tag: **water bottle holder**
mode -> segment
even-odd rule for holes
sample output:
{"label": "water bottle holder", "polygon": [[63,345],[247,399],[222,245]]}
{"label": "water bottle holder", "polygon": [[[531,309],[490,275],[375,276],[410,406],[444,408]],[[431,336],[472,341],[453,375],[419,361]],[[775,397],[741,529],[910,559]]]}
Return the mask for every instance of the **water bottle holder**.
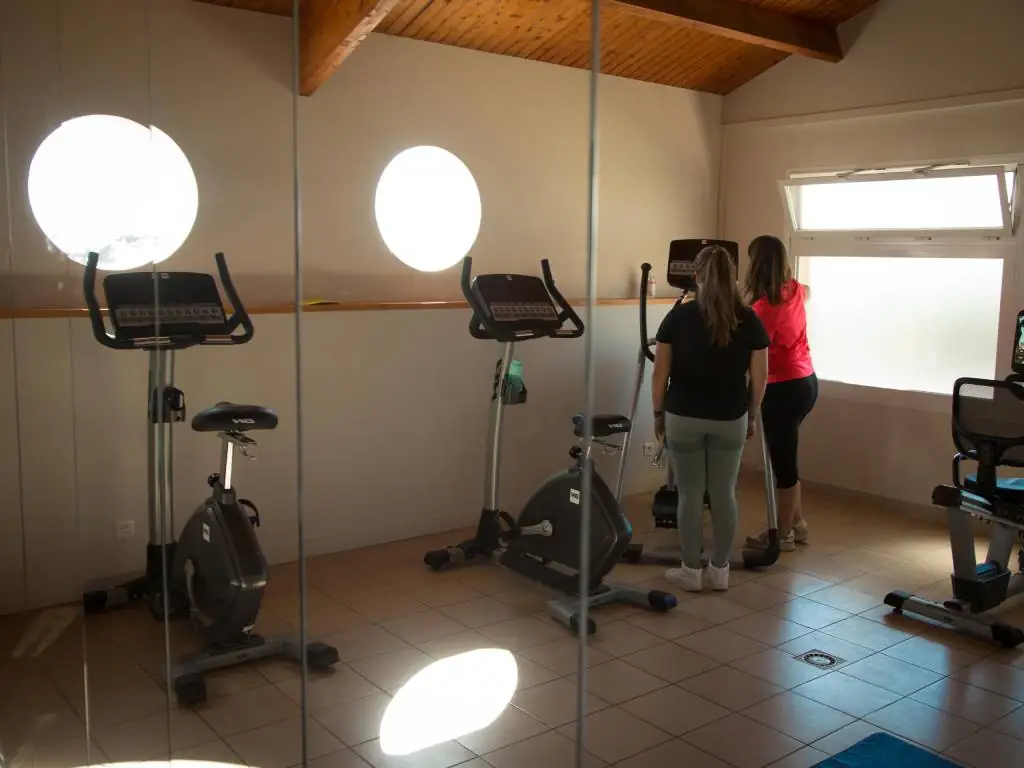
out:
{"label": "water bottle holder", "polygon": [[507,405],[517,405],[526,403],[527,399],[527,389],[524,382],[520,381],[519,387],[514,387],[510,385],[510,381],[506,379],[501,389],[502,404]]}

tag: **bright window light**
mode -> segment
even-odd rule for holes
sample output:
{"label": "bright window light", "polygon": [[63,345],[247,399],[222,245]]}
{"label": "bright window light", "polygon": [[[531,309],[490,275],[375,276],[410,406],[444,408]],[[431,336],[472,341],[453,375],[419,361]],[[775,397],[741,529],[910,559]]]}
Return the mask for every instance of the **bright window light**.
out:
{"label": "bright window light", "polygon": [[1006,189],[1006,200],[1012,200],[1013,172],[988,172],[963,175],[942,175],[905,178],[873,178],[869,175],[852,177],[845,181],[822,182],[794,179],[785,185],[793,225],[797,231],[825,231],[992,230],[1003,230],[1008,226],[1000,186]]}
{"label": "bright window light", "polygon": [[808,257],[799,259],[799,278],[811,287],[811,297],[807,305],[808,333],[815,369],[821,379],[864,386],[950,395],[955,379],[966,376],[991,378],[995,376],[1003,270],[1002,258],[931,258],[906,256]]}
{"label": "bright window light", "polygon": [[98,253],[100,270],[126,270],[166,260],[180,248],[192,230],[198,212],[198,189],[195,175],[185,154],[166,133],[121,117],[106,115],[87,115],[66,121],[49,135],[36,150],[29,169],[28,188],[30,206],[37,223],[51,243],[73,261],[85,265],[90,251]]}
{"label": "bright window light", "polygon": [[438,147],[420,146],[405,150],[392,159],[383,172],[377,186],[375,201],[375,214],[379,231],[389,251],[406,265],[420,271],[433,272],[447,269],[462,260],[472,247],[478,235],[481,221],[481,199],[474,177],[465,164],[452,153]]}
{"label": "bright window light", "polygon": [[478,649],[439,660],[419,672],[401,688],[392,700],[383,716],[380,729],[380,747],[385,754],[398,756],[407,755],[484,728],[494,722],[506,708],[516,689],[519,674],[514,656],[505,649]]}

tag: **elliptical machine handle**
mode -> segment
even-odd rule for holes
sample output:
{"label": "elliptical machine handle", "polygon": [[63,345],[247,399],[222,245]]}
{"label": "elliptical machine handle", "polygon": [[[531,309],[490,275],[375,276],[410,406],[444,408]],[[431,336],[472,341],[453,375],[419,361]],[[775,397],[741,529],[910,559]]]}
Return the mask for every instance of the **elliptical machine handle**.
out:
{"label": "elliptical machine handle", "polygon": [[[232,315],[227,321],[227,334],[231,344],[242,344],[250,342],[254,335],[254,326],[235,288],[227,265],[226,258],[223,252],[217,252],[214,257],[222,287],[233,309]],[[243,333],[235,335],[234,332],[241,325],[243,329]]]}
{"label": "elliptical machine handle", "polygon": [[557,288],[555,284],[548,259],[542,259],[541,264],[544,282],[546,288],[561,310],[559,318],[563,323],[567,320],[573,324],[573,329],[560,329],[550,335],[557,338],[579,338],[584,334],[585,326],[582,320]]}
{"label": "elliptical machine handle", "polygon": [[103,346],[113,349],[134,349],[134,344],[130,341],[119,340],[109,333],[106,327],[95,291],[96,276],[99,254],[94,252],[89,252],[83,280],[83,292],[94,337]]}
{"label": "elliptical machine handle", "polygon": [[641,278],[640,285],[641,291],[639,300],[640,314],[640,320],[641,348],[645,356],[650,362],[654,362],[655,357],[649,341],[647,322],[647,305],[649,278],[652,268],[651,264],[645,262],[641,266]]}

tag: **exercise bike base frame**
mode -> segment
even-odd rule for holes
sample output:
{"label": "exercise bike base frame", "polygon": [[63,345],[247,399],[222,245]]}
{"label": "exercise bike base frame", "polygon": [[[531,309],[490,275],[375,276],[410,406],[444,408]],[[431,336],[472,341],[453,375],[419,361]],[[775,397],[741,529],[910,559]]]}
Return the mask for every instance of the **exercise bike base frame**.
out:
{"label": "exercise bike base frame", "polygon": [[253,634],[242,644],[225,648],[210,647],[198,652],[184,656],[172,663],[171,670],[172,682],[179,704],[189,706],[202,702],[206,697],[204,674],[210,672],[251,662],[279,656],[301,664],[304,651],[310,669],[325,670],[339,661],[339,654],[334,647],[318,642],[310,642],[303,648],[294,636],[285,634],[266,637]]}
{"label": "exercise bike base frame", "polygon": [[[929,600],[905,591],[893,591],[886,595],[884,602],[897,613],[920,617],[936,622],[947,628],[991,641],[1005,648],[1012,648],[1024,643],[1024,629],[1001,621],[997,611],[1006,601],[1024,593],[1024,573],[1011,573],[1010,566],[1013,550],[1024,530],[1024,523],[992,513],[994,508],[982,498],[952,486],[939,486],[933,492],[934,502],[959,497],[960,505],[946,507],[949,538],[953,556],[954,570],[951,579],[954,596],[946,601]],[[994,529],[985,562],[979,565],[975,551],[975,536],[972,527],[972,519],[979,519],[993,525]]]}
{"label": "exercise bike base frame", "polygon": [[[83,613],[89,615],[126,606],[135,606],[148,600],[150,610],[156,620],[163,620],[164,608],[162,597],[165,591],[163,578],[164,558],[162,550],[166,550],[166,560],[168,569],[173,565],[177,544],[173,541],[165,545],[146,544],[146,571],[141,575],[111,587],[85,591],[82,596]],[[169,619],[176,620],[186,615],[172,602],[169,607]]]}
{"label": "exercise bike base frame", "polygon": [[[643,589],[625,584],[604,582],[600,590],[588,595],[586,602],[588,610],[605,604],[620,603],[631,604],[665,613],[677,604],[675,596],[665,592]],[[578,620],[581,604],[578,597],[568,596],[548,602],[549,611],[556,620],[575,631],[579,628]],[[588,619],[588,634],[595,634],[596,626],[592,619]]]}

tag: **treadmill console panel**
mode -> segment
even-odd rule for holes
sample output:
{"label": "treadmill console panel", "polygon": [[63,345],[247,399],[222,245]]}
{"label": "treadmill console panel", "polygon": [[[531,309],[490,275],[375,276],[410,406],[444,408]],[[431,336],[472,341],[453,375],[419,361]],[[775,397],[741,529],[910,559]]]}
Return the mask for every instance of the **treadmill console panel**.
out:
{"label": "treadmill console panel", "polygon": [[718,246],[725,248],[729,253],[733,260],[734,265],[738,268],[739,259],[738,252],[738,245],[735,241],[703,239],[696,238],[692,239],[676,240],[671,242],[668,264],[667,281],[670,286],[689,292],[696,290],[695,273],[695,261],[697,256],[705,247]]}
{"label": "treadmill console panel", "polygon": [[139,339],[158,337],[200,337],[221,335],[227,332],[226,315],[215,280],[211,275],[200,273],[160,273],[139,272],[108,275],[104,280],[104,290],[116,338]]}
{"label": "treadmill console panel", "polygon": [[555,332],[561,327],[562,321],[543,281],[535,276],[512,274],[488,274],[476,276],[472,284],[473,296],[488,312],[483,321],[489,329],[509,333],[533,331],[538,332]]}

